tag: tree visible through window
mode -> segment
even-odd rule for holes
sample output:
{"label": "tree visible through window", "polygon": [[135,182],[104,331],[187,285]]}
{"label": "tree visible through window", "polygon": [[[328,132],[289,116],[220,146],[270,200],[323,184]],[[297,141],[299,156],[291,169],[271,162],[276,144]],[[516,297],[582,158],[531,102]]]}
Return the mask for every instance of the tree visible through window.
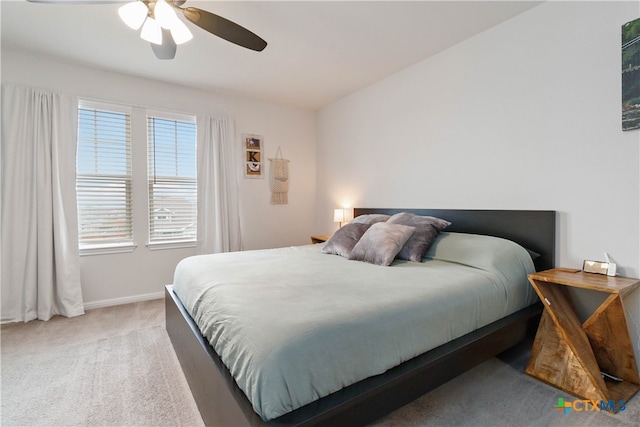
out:
{"label": "tree visible through window", "polygon": [[196,127],[195,118],[187,117],[177,119],[171,115],[165,115],[160,113],[147,116],[148,136],[148,174],[149,196],[149,243],[176,241],[195,241],[196,235],[197,200],[196,159]]}

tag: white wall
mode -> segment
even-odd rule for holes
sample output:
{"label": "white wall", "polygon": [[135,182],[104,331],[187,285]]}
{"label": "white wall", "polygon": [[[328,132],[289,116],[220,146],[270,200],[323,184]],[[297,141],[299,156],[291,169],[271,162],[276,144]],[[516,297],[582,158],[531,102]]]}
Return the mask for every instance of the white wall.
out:
{"label": "white wall", "polygon": [[[621,275],[640,277],[640,195],[639,156],[640,130],[621,132],[621,24],[640,17],[639,2],[548,2],[321,110],[318,115],[317,164],[318,199],[316,231],[334,231],[330,210],[342,204],[361,207],[505,209],[546,209],[558,211],[556,265],[580,268],[584,259],[601,259],[607,250],[619,264]],[[640,289],[625,299],[636,355],[640,361]]]}
{"label": "white wall", "polygon": [[[241,221],[244,249],[255,249],[308,243],[314,228],[316,175],[315,164],[315,116],[313,112],[179,86],[76,65],[36,56],[2,50],[2,82],[45,88],[87,98],[164,110],[196,114],[199,118],[210,114],[231,116],[235,119],[238,148],[238,163],[242,163],[240,141],[242,132],[264,135],[266,157],[274,157],[278,146],[281,146],[284,156],[290,160],[290,180],[289,205],[271,206],[268,178],[257,180],[239,178],[241,201]],[[150,251],[145,247],[145,241],[137,241],[138,246],[134,253],[87,256],[81,257],[81,272],[84,301],[91,307],[120,302],[125,302],[162,294],[165,284],[171,283],[175,266],[184,257],[195,254],[194,248]],[[134,216],[142,219],[145,228],[146,207],[142,206],[143,210],[134,211]]]}

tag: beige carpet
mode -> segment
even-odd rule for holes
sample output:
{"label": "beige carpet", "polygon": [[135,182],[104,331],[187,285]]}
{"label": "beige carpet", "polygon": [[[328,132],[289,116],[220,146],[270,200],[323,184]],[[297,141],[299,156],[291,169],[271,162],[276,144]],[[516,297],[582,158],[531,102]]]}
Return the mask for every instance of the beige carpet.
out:
{"label": "beige carpet", "polygon": [[[87,311],[86,315],[71,319],[57,317],[48,322],[3,325],[1,329],[1,426],[202,426],[202,422],[164,328],[164,306],[162,300]],[[562,392],[536,381],[498,359],[492,359],[375,423],[377,427],[415,426],[640,426],[640,396],[634,397],[627,405],[627,409],[614,415],[607,412],[570,412],[566,416],[553,409],[558,397],[575,400]]]}
{"label": "beige carpet", "polygon": [[36,321],[25,324],[3,325],[1,331],[2,426],[195,426],[203,424],[164,328],[164,306],[161,300],[87,311],[86,315],[70,319],[57,317],[47,322]]}

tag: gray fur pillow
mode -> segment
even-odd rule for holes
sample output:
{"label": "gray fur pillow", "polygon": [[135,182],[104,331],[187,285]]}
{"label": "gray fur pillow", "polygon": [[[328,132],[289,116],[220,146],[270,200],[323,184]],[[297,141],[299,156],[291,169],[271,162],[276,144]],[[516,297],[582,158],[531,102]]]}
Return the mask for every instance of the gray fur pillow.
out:
{"label": "gray fur pillow", "polygon": [[350,223],[363,223],[371,225],[380,222],[384,222],[388,220],[391,216],[386,214],[365,214],[357,217],[350,221]]}
{"label": "gray fur pillow", "polygon": [[421,216],[410,213],[404,212],[393,215],[387,222],[391,224],[400,224],[413,227],[416,229],[411,237],[405,244],[397,255],[398,258],[416,262],[421,262],[424,255],[435,240],[439,232],[443,230],[452,223],[439,218],[428,216]]}
{"label": "gray fur pillow", "polygon": [[327,242],[322,250],[323,253],[340,255],[348,258],[353,248],[370,226],[370,224],[358,223],[349,223],[337,230]]}
{"label": "gray fur pillow", "polygon": [[391,264],[398,253],[414,232],[414,227],[397,224],[390,224],[387,222],[380,222],[370,226],[369,228],[354,247],[349,256],[349,260],[356,260],[363,261],[378,265],[387,266]]}

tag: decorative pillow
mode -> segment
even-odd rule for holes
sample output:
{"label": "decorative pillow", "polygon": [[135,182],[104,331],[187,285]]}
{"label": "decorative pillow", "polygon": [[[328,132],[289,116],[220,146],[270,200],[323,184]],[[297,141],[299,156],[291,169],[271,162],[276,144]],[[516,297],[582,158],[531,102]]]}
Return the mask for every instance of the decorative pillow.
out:
{"label": "decorative pillow", "polygon": [[382,214],[364,214],[366,215],[361,215],[357,217],[350,221],[350,223],[363,223],[372,225],[379,222],[383,222],[387,221],[390,217],[390,215]]}
{"label": "decorative pillow", "polygon": [[357,223],[349,223],[337,230],[327,242],[322,250],[323,253],[340,255],[348,258],[353,248],[363,235],[369,228],[371,224]]}
{"label": "decorative pillow", "polygon": [[349,260],[357,260],[379,265],[387,266],[391,264],[398,253],[413,233],[416,228],[398,224],[390,224],[386,222],[380,222],[370,226],[369,228],[354,247],[349,256]]}
{"label": "decorative pillow", "polygon": [[439,232],[443,230],[452,223],[439,218],[428,216],[421,216],[410,213],[404,212],[393,215],[386,223],[399,224],[410,226],[415,228],[414,233],[398,253],[397,258],[417,262],[421,262],[424,255],[437,237]]}

